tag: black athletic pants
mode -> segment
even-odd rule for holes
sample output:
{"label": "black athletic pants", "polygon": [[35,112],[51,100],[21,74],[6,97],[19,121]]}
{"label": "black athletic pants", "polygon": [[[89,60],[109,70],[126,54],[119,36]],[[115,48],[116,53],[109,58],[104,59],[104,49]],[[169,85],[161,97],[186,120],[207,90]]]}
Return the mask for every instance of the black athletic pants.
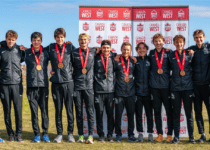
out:
{"label": "black athletic pants", "polygon": [[103,126],[103,116],[104,108],[105,106],[107,117],[107,128],[108,134],[106,135],[111,135],[112,137],[114,126],[114,103],[113,99],[114,97],[114,93],[95,93],[95,104],[96,118],[97,128],[97,132],[99,136],[100,137],[104,137]]}
{"label": "black athletic pants", "polygon": [[[199,132],[199,134],[203,134],[204,132],[204,125],[202,113],[202,108],[203,100],[207,110],[209,121],[209,126],[210,124],[210,108],[209,91],[209,85],[207,84],[205,85],[194,85],[194,92],[195,96],[194,101],[194,106],[195,116]],[[210,130],[209,128],[209,132],[210,134]]]}
{"label": "black athletic pants", "polygon": [[14,136],[14,132],[12,128],[11,117],[11,101],[13,101],[14,108],[15,114],[16,133],[15,135],[17,136],[21,136],[22,134],[22,97],[23,89],[22,84],[7,85],[5,84],[0,86],[1,88],[1,100],[3,105],[4,113],[4,117],[5,123],[7,130],[8,135],[10,136]]}
{"label": "black athletic pants", "polygon": [[55,107],[55,116],[57,132],[58,135],[62,135],[63,134],[62,117],[63,102],[64,102],[66,109],[68,125],[67,130],[68,134],[73,134],[74,123],[73,108],[73,93],[74,85],[73,81],[71,81],[67,83],[52,83],[52,87],[51,87],[53,99]]}
{"label": "black athletic pants", "polygon": [[90,90],[81,90],[75,91],[74,98],[75,105],[76,111],[76,118],[77,122],[78,132],[79,135],[83,135],[83,100],[84,100],[86,108],[88,123],[88,127],[89,135],[93,135],[94,131],[94,94],[93,89],[88,89]]}
{"label": "black athletic pants", "polygon": [[48,87],[27,87],[27,95],[30,106],[31,111],[31,115],[32,125],[34,132],[35,136],[40,136],[40,129],[38,123],[38,105],[40,108],[41,112],[42,124],[42,128],[43,132],[42,135],[47,135],[48,133],[48,127],[49,123],[48,114]]}
{"label": "black athletic pants", "polygon": [[122,136],[121,129],[121,121],[124,108],[125,107],[126,109],[128,121],[128,136],[134,135],[134,121],[135,105],[135,100],[136,96],[134,95],[135,96],[125,97],[116,97],[115,100],[115,132],[117,136]]}
{"label": "black athletic pants", "polygon": [[175,136],[179,138],[180,126],[180,115],[182,104],[181,106],[181,102],[183,99],[184,108],[187,120],[187,125],[189,137],[191,137],[193,136],[194,124],[192,109],[193,95],[193,91],[191,90],[187,90],[183,91],[171,91],[171,99],[173,110],[173,124]]}
{"label": "black athletic pants", "polygon": [[167,135],[172,135],[173,127],[173,111],[171,102],[170,97],[169,89],[163,89],[151,88],[151,99],[153,99],[153,105],[155,117],[155,120],[157,132],[159,134],[163,134],[162,125],[162,119],[161,115],[162,103],[164,106],[166,111],[167,119],[168,131]]}
{"label": "black athletic pants", "polygon": [[153,119],[152,102],[150,96],[137,96],[137,100],[135,104],[136,121],[136,125],[138,133],[139,132],[143,132],[142,116],[143,106],[144,106],[147,119],[147,132],[149,133],[153,133]]}

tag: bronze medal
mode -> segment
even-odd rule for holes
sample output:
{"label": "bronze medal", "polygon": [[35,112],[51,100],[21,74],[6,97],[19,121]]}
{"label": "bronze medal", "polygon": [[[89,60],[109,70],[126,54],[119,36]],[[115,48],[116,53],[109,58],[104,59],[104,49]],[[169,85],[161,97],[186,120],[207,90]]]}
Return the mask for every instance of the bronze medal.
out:
{"label": "bronze medal", "polygon": [[180,70],[180,75],[183,76],[185,76],[185,71],[183,69],[181,72]]}
{"label": "bronze medal", "polygon": [[41,65],[37,65],[36,68],[37,70],[41,70],[42,69]]}
{"label": "bronze medal", "polygon": [[124,80],[125,82],[129,82],[129,77],[125,77]]}
{"label": "bronze medal", "polygon": [[59,63],[58,66],[58,68],[63,68],[64,67],[63,63]]}
{"label": "bronze medal", "polygon": [[161,68],[162,69],[158,69],[157,72],[158,74],[162,74],[163,73],[163,69]]}
{"label": "bronze medal", "polygon": [[87,73],[87,69],[85,68],[83,68],[82,71],[83,74],[86,74]]}

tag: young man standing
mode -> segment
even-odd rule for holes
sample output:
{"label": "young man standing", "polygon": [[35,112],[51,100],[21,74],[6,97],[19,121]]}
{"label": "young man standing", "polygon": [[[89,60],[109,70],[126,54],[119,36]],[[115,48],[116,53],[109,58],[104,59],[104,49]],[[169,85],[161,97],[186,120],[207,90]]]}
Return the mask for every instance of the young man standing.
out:
{"label": "young man standing", "polygon": [[24,52],[20,50],[18,45],[16,45],[16,41],[18,36],[16,32],[12,30],[9,30],[6,34],[6,43],[3,42],[1,45],[0,52],[0,70],[1,68],[0,77],[0,82],[1,86],[0,87],[2,104],[3,104],[4,113],[4,117],[8,135],[9,135],[9,140],[10,142],[14,142],[14,132],[12,128],[11,119],[11,101],[13,101],[14,108],[15,112],[16,134],[15,134],[17,143],[18,142],[23,142],[22,137],[22,95],[23,91],[22,86],[22,76],[21,63],[24,59]]}
{"label": "young man standing", "polygon": [[25,53],[25,61],[27,69],[27,95],[29,102],[31,110],[31,115],[32,125],[34,132],[35,136],[33,140],[33,142],[40,142],[40,131],[38,123],[38,106],[39,106],[41,110],[42,122],[43,135],[42,140],[45,142],[50,142],[50,140],[48,136],[48,127],[49,123],[48,114],[48,79],[47,70],[49,58],[47,49],[45,49],[41,46],[42,40],[42,34],[38,32],[35,32],[31,34],[31,44],[32,42],[31,48],[26,50]]}

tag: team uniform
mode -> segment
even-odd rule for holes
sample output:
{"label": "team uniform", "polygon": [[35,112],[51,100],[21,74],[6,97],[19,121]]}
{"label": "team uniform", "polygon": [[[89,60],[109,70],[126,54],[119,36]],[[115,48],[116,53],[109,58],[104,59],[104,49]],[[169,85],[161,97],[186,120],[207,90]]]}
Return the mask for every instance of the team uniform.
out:
{"label": "team uniform", "polygon": [[15,113],[16,133],[15,132],[16,139],[17,141],[22,142],[22,137],[21,139],[22,133],[22,95],[23,91],[22,82],[22,75],[21,64],[24,60],[24,52],[20,51],[19,46],[15,44],[10,48],[8,48],[6,42],[2,42],[1,44],[0,53],[0,66],[1,70],[0,75],[0,80],[1,88],[0,86],[1,96],[1,100],[3,105],[4,113],[5,124],[7,129],[7,132],[10,137],[9,141],[14,141],[14,132],[12,128],[11,119],[11,101],[14,101],[13,102]]}
{"label": "team uniform", "polygon": [[[183,99],[184,108],[187,120],[187,126],[188,130],[189,138],[193,138],[193,130],[194,126],[192,110],[193,95],[193,91],[192,70],[192,55],[190,56],[187,51],[183,50],[181,56],[177,51],[173,51],[169,56],[169,59],[172,72],[171,81],[170,81],[171,101],[173,109],[173,125],[175,137],[179,139],[180,125],[180,115],[182,104],[181,104]],[[182,72],[184,73],[182,75],[181,71]]]}
{"label": "team uniform", "polygon": [[[49,123],[48,112],[48,93],[49,95],[48,86],[48,77],[47,70],[49,58],[48,54],[48,50],[43,48],[44,47],[40,47],[40,50],[31,50],[34,48],[27,49],[25,52],[25,59],[27,74],[27,95],[30,106],[31,112],[32,125],[34,132],[35,136],[40,136],[40,131],[38,123],[38,108],[39,106],[41,110],[42,126],[43,133],[41,134],[43,135],[43,141],[47,141],[44,138],[46,136],[48,136],[48,127]],[[37,64],[35,57],[38,58],[40,57],[40,60]],[[38,65],[41,65],[41,69],[36,67],[40,66]]]}

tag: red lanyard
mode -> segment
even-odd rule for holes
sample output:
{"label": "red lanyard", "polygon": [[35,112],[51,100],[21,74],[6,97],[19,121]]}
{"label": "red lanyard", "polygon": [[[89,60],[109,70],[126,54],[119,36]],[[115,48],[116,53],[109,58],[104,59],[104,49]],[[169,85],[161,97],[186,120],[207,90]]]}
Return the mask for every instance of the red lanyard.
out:
{"label": "red lanyard", "polygon": [[160,62],[159,61],[156,49],[155,51],[155,55],[158,68],[161,69],[162,68],[163,60],[165,52],[165,50],[163,48],[162,50]]}
{"label": "red lanyard", "polygon": [[104,69],[106,74],[107,74],[109,61],[109,54],[106,58],[106,67],[105,64],[103,54],[101,53],[100,55]]}
{"label": "red lanyard", "polygon": [[126,77],[128,77],[129,73],[130,63],[130,58],[128,57],[127,69],[126,69],[124,61],[122,56],[120,57],[123,68],[125,76]]}
{"label": "red lanyard", "polygon": [[62,63],[65,50],[66,44],[64,42],[62,50],[61,55],[60,54],[57,44],[55,45],[58,59],[59,63]]}
{"label": "red lanyard", "polygon": [[37,57],[35,54],[34,47],[32,45],[32,49],[31,47],[32,51],[33,55],[34,53],[36,63],[38,64],[36,65],[40,65],[40,59],[42,51],[42,47],[40,45],[40,54],[38,58]]}
{"label": "red lanyard", "polygon": [[80,46],[79,51],[80,56],[82,67],[82,68],[86,68],[87,63],[89,54],[89,48],[87,48],[87,50],[85,58],[85,63],[84,61],[81,48]]}
{"label": "red lanyard", "polygon": [[175,53],[175,57],[176,55],[177,62],[181,71],[184,70],[185,60],[186,56],[186,52],[184,49],[183,52],[182,65],[181,63],[176,49]]}

